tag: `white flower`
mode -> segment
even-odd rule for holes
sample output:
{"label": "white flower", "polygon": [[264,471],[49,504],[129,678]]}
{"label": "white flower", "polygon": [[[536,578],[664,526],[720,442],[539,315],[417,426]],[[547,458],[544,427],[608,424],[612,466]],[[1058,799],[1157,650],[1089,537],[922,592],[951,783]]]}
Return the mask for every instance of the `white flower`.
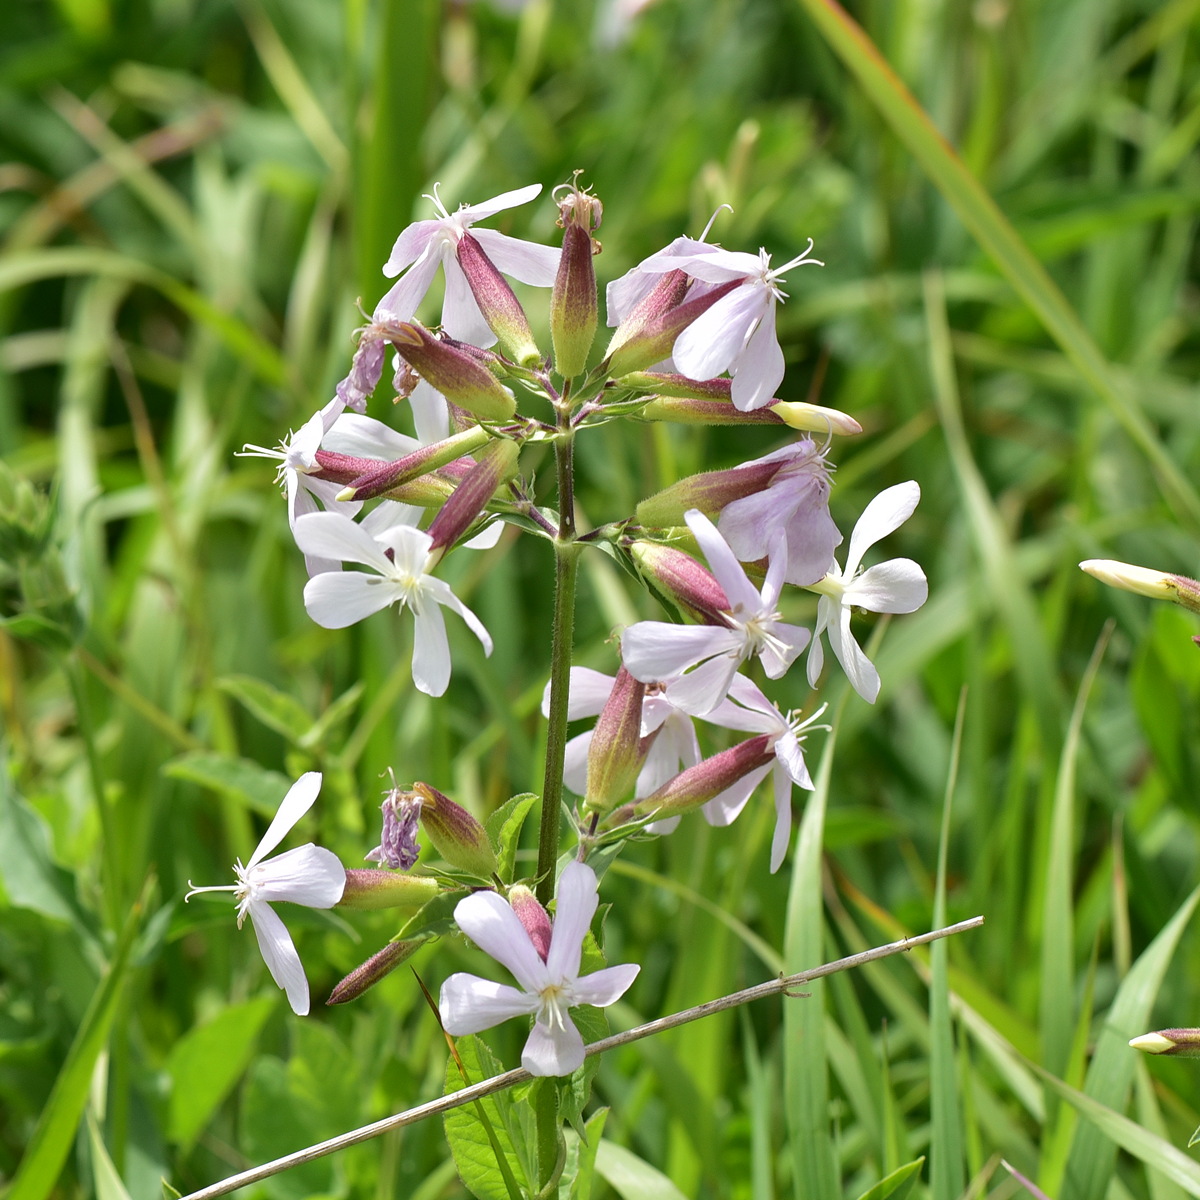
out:
{"label": "white flower", "polygon": [[731,607],[722,615],[726,625],[682,625],[652,621],[640,622],[626,629],[620,641],[625,668],[637,679],[647,683],[667,680],[666,697],[675,706],[700,717],[723,699],[739,666],[751,657],[759,657],[769,678],[780,678],[809,641],[808,630],[782,622],[776,607],[787,568],[786,548],[782,532],[776,539],[761,594],[752,584],[729,546],[706,516],[693,508],[684,517],[706,558]]}
{"label": "white flower", "polygon": [[[678,267],[678,259],[685,258],[690,259],[716,252],[720,248],[686,236],[679,236],[663,249],[651,255],[618,279],[608,283],[606,290],[606,322],[611,327],[619,325],[630,313],[659,283],[663,274]],[[673,265],[667,267],[660,265],[667,261]]]}
{"label": "white flower", "polygon": [[798,265],[824,265],[808,256],[813,246],[811,241],[803,254],[772,271],[768,253],[762,248],[757,255],[707,247],[704,254],[663,258],[655,265],[659,270],[682,269],[693,278],[714,285],[740,278],[744,283],[723,297],[681,332],[673,345],[672,358],[679,371],[695,379],[710,379],[726,371],[732,376],[732,401],[737,408],[745,412],[771,404],[784,374],[784,360],[775,333],[775,304],[787,296],[778,285],[784,272]]}
{"label": "white flower", "polygon": [[276,984],[283,989],[294,1012],[305,1016],[309,1010],[309,990],[300,960],[283,922],[269,905],[274,902],[291,902],[314,908],[331,908],[342,899],[346,878],[344,866],[332,852],[309,843],[264,861],[264,856],[274,849],[314,803],[323,779],[319,772],[307,772],[292,785],[245,868],[238,860],[234,868],[238,884],[201,887],[190,886],[185,900],[201,892],[232,891],[238,903],[237,920],[239,929],[249,915],[263,958]]}
{"label": "white flower", "polygon": [[880,688],[879,675],[850,632],[851,609],[855,607],[877,613],[909,613],[920,607],[928,597],[928,583],[920,566],[908,558],[891,560],[860,571],[862,557],[872,545],[898,528],[912,514],[920,498],[920,487],[914,480],[887,488],[872,499],[861,515],[851,535],[845,569],[839,569],[835,560],[826,576],[809,588],[820,595],[816,625],[807,662],[808,683],[815,687],[823,668],[822,632],[827,633],[830,646],[855,690],[868,702],[874,703]]}
{"label": "white flower", "polygon": [[770,872],[775,873],[785,857],[791,833],[791,792],[793,783],[808,790],[814,789],[802,751],[803,734],[825,711],[824,705],[808,718],[800,721],[794,713],[783,714],[747,677],[737,675],[731,684],[728,698],[703,718],[707,722],[731,729],[767,735],[775,756],[773,761],[751,772],[702,807],[708,823],[718,826],[728,825],[738,816],[757,785],[770,772],[773,776],[776,821],[770,857]]}
{"label": "white flower", "polygon": [[311,577],[304,590],[305,607],[314,621],[325,628],[343,628],[395,603],[412,610],[415,622],[412,674],[416,687],[430,696],[440,696],[445,692],[452,669],[441,605],[460,615],[490,655],[493,642],[478,618],[454,594],[447,583],[431,575],[430,535],[408,524],[393,524],[380,532],[378,541],[371,532],[338,513],[312,513],[297,522],[295,534],[298,545],[307,554],[365,565],[378,573],[328,572]]}
{"label": "white flower", "polygon": [[567,1010],[578,1004],[608,1007],[623,995],[639,972],[638,965],[617,965],[580,977],[582,944],[597,907],[597,879],[591,868],[575,861],[564,868],[559,882],[557,908],[549,947],[544,959],[511,906],[492,891],[477,892],[458,903],[454,916],[459,928],[479,947],[509,970],[520,988],[497,984],[463,972],[450,976],[441,987],[440,1010],[445,1031],[457,1036],[480,1032],[516,1015],[534,1014],[535,1024],[522,1053],[522,1065],[534,1076],[559,1076],[573,1073],[584,1061],[584,1043]]}
{"label": "white flower", "polygon": [[[440,264],[444,267],[446,285],[441,325],[451,337],[483,348],[494,344],[496,337],[482,316],[457,259],[457,245],[470,226],[497,213],[532,200],[541,192],[541,184],[535,184],[496,196],[480,205],[464,206],[449,214],[435,190],[429,198],[440,213],[437,219],[414,222],[400,234],[382,271],[388,278],[404,273],[377,305],[373,320],[410,321],[430,286]],[[483,229],[471,232],[491,261],[500,272],[533,286],[553,286],[557,272],[561,250],[509,237],[496,231]]]}

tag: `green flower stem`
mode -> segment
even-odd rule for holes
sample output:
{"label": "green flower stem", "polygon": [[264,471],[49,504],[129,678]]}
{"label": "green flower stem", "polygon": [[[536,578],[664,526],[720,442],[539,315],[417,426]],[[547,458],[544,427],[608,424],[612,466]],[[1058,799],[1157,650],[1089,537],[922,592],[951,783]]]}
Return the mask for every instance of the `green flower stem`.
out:
{"label": "green flower stem", "polygon": [[574,526],[573,443],[568,399],[565,395],[557,406],[559,433],[555,448],[559,517],[558,533],[554,541],[555,557],[555,593],[552,636],[549,718],[539,837],[536,895],[543,905],[548,905],[554,894],[566,739],[569,680],[573,643],[574,610],[579,550]]}

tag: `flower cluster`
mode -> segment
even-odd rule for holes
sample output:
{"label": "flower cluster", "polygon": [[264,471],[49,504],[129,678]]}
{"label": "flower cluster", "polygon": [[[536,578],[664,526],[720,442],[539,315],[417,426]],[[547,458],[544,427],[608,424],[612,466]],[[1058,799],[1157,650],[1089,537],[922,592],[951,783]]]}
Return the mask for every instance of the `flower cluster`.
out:
{"label": "flower cluster", "polygon": [[[433,189],[435,216],[401,231],[383,272],[394,281],[360,332],[349,371],[328,403],[275,451],[249,445],[244,452],[278,459],[292,535],[308,566],[304,606],[317,624],[336,630],[394,608],[413,613],[412,677],[419,690],[440,697],[450,684],[452,652],[442,610],[456,614],[490,655],[490,633],[438,573],[458,547],[490,548],[505,528],[542,534],[559,552],[601,546],[626,562],[676,618],[638,621],[621,631],[615,676],[557,661],[543,708],[560,733],[548,743],[561,749],[567,719],[597,718],[549,767],[579,796],[571,861],[558,872],[556,917],[547,914],[560,855],[556,822],[543,823],[536,896],[511,875],[513,856],[470,814],[425,782],[386,793],[380,843],[365,856],[379,868],[348,871],[313,846],[262,861],[315,796],[320,776],[303,776],[238,880],[232,889],[253,921],[269,967],[299,1013],[308,996],[294,948],[266,902],[288,899],[318,907],[413,907],[447,891],[471,889],[453,908],[456,928],[509,969],[519,989],[455,972],[442,986],[440,1010],[446,1032],[461,1036],[523,1013],[535,1019],[522,1061],[535,1074],[568,1074],[583,1063],[584,1044],[567,1011],[576,1004],[610,1005],[633,983],[637,966],[606,967],[580,975],[582,946],[597,905],[598,880],[585,860],[594,848],[642,832],[665,833],[693,809],[717,826],[730,824],[769,777],[776,815],[769,867],[779,869],[791,836],[793,787],[812,788],[802,745],[825,706],[784,713],[758,685],[801,669],[813,689],[823,682],[826,643],[857,694],[873,704],[882,682],[852,632],[852,612],[909,613],[925,602],[928,585],[919,565],[902,557],[863,568],[867,551],[911,516],[921,495],[915,481],[886,488],[862,511],[839,567],[841,533],[830,511],[833,436],[860,430],[845,412],[778,399],[785,363],[775,330],[786,275],[821,262],[807,249],[776,269],[765,249],[753,254],[682,236],[607,287],[608,346],[594,351],[600,316],[594,264],[604,206],[575,181],[555,190],[562,249],[525,242],[480,225],[541,194],[536,184],[451,212]],[[766,427],[785,442],[759,458],[680,480],[580,538],[573,529],[570,457],[581,433],[615,419]],[[444,916],[418,917],[338,987],[333,1002],[353,998],[444,927]],[[559,494],[544,498],[519,474],[522,449],[536,442],[556,444]],[[391,354],[396,399],[409,402],[413,437],[365,415]],[[549,356],[534,334],[513,283],[549,289]],[[425,325],[417,316],[438,273],[445,279],[440,326]],[[705,757],[696,724],[745,736]],[[434,874],[421,873],[418,828],[446,863]],[[517,400],[539,394],[554,420],[526,414]]]}

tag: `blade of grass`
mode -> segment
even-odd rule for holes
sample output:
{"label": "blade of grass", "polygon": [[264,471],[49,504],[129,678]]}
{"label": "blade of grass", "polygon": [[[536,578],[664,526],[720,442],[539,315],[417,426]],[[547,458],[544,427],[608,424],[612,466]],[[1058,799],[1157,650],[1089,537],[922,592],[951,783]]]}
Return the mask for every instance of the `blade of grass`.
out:
{"label": "blade of grass", "polygon": [[859,25],[832,0],[798,0],[827,41],[857,79],[860,86],[997,267],[1032,310],[1077,369],[1081,378],[1103,401],[1156,470],[1164,497],[1195,532],[1200,531],[1200,497],[1161,443],[1133,398],[1120,386],[1103,354],[1061,291],[1021,239],[998,206],[953,150]]}
{"label": "blade of grass", "polygon": [[50,1195],[75,1141],[75,1134],[85,1109],[95,1063],[107,1041],[118,1000],[122,994],[131,951],[145,910],[145,904],[151,885],[148,880],[138,901],[131,907],[106,970],[94,993],[19,1166],[5,1200],[41,1200]]}
{"label": "blade of grass", "polygon": [[[958,1200],[966,1184],[960,1101],[957,1088],[954,1037],[949,998],[948,962],[946,946],[936,946],[931,956],[930,1005],[930,1070],[932,1135],[930,1149],[930,1189],[933,1200]],[[944,793],[933,910],[935,923],[943,921],[946,914],[946,881],[953,797],[957,781],[966,706],[965,688],[960,694]]]}

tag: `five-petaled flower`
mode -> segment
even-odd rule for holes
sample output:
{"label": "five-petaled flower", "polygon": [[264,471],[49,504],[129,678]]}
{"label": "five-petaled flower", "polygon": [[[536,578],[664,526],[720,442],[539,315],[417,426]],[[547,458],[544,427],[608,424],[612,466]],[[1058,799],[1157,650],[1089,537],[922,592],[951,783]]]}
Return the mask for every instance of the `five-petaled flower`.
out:
{"label": "five-petaled flower", "polygon": [[581,1035],[568,1014],[571,1007],[583,1004],[606,1008],[622,996],[639,972],[638,965],[618,965],[580,976],[582,944],[598,905],[596,876],[589,866],[576,862],[566,865],[559,880],[557,906],[548,948],[541,936],[535,940],[512,906],[492,891],[477,892],[460,901],[453,914],[460,929],[480,948],[507,968],[518,982],[519,988],[488,981],[467,973],[455,973],[441,986],[440,1013],[446,1031],[456,1036],[479,1032],[517,1015],[535,1015],[535,1024],[522,1053],[522,1065],[534,1076],[560,1076],[572,1073],[583,1063],[585,1052]]}
{"label": "five-petaled flower", "polygon": [[341,900],[346,884],[345,868],[332,852],[309,843],[263,861],[265,855],[275,848],[313,804],[323,781],[319,772],[308,772],[300,777],[285,796],[275,816],[246,865],[235,862],[236,884],[194,887],[190,884],[185,899],[202,892],[233,891],[238,904],[237,921],[239,929],[249,915],[264,960],[275,983],[284,990],[295,1014],[306,1015],[309,1010],[309,989],[299,956],[283,922],[269,905],[274,902],[291,902],[314,908],[331,908]]}
{"label": "five-petaled flower", "polygon": [[305,607],[314,621],[328,629],[344,628],[395,603],[412,610],[415,622],[412,669],[415,686],[430,696],[441,696],[447,688],[451,672],[449,646],[440,606],[448,607],[462,617],[490,656],[493,642],[478,617],[456,597],[448,584],[432,575],[431,535],[408,524],[391,525],[376,536],[339,513],[313,513],[296,522],[296,542],[306,554],[365,565],[378,573],[328,572],[311,577],[304,590]]}
{"label": "five-petaled flower", "polygon": [[920,607],[928,597],[928,584],[920,565],[907,558],[889,560],[860,572],[862,557],[871,546],[897,529],[912,514],[920,498],[920,487],[912,480],[886,489],[871,500],[857,522],[850,539],[845,568],[839,569],[835,560],[825,577],[809,587],[820,595],[816,624],[807,663],[808,681],[815,688],[823,667],[822,633],[827,633],[830,646],[855,690],[868,702],[874,703],[880,688],[879,674],[850,632],[851,609],[855,607],[877,613],[909,613]]}
{"label": "five-petaled flower", "polygon": [[[431,285],[440,264],[444,269],[446,285],[441,325],[452,338],[481,347],[491,346],[497,339],[481,313],[457,258],[458,243],[472,225],[497,213],[532,200],[542,191],[538,183],[498,195],[483,203],[448,212],[436,191],[428,197],[439,211],[439,218],[412,223],[400,234],[383,269],[387,277],[401,276],[377,305],[373,319],[410,320]],[[561,251],[484,229],[471,234],[500,272],[532,286],[551,287],[555,280]]]}
{"label": "five-petaled flower", "polygon": [[640,622],[626,629],[621,640],[623,663],[633,677],[647,683],[668,680],[666,695],[673,705],[699,717],[722,701],[739,666],[751,657],[759,657],[769,678],[780,678],[808,643],[810,631],[781,621],[777,605],[787,567],[786,543],[780,531],[772,548],[768,571],[761,592],[750,581],[730,548],[710,520],[697,510],[690,510],[684,517],[730,604],[721,615],[724,625],[687,626],[655,621]]}

